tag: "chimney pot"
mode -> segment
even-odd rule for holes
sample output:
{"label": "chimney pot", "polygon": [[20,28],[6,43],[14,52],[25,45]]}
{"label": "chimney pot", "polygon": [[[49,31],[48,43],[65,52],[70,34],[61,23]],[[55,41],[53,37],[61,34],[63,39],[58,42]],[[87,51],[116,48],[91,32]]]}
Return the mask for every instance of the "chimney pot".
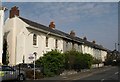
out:
{"label": "chimney pot", "polygon": [[72,30],[70,33],[70,35],[74,37],[75,36],[75,32]]}
{"label": "chimney pot", "polygon": [[16,17],[14,16],[19,16],[19,12],[18,7],[15,6],[11,8],[9,18]]}
{"label": "chimney pot", "polygon": [[52,20],[49,25],[50,28],[53,29],[55,28],[55,24]]}
{"label": "chimney pot", "polygon": [[96,41],[95,40],[92,41],[95,45]]}
{"label": "chimney pot", "polygon": [[87,41],[86,35],[84,38],[83,36],[83,40],[86,40]]}

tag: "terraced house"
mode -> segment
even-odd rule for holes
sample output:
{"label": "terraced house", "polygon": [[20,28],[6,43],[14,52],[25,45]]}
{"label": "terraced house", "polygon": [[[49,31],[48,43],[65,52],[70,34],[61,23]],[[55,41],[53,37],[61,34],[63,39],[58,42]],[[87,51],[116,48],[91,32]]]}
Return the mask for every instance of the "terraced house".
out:
{"label": "terraced house", "polygon": [[24,59],[25,64],[26,63],[29,63],[33,61],[28,58],[35,53],[37,54],[36,57],[37,59],[41,56],[48,51],[51,51],[52,49],[56,49],[62,52],[64,52],[73,49],[73,48],[80,52],[92,54],[91,55],[94,57],[98,59],[102,59],[102,61],[106,61],[105,60],[107,54],[107,50],[104,47],[99,45],[94,42],[96,41],[91,42],[87,41],[87,38],[85,37],[82,39],[76,36],[74,31],[69,32],[71,33],[66,33],[59,30],[58,31],[54,23],[55,22],[50,22],[49,26],[45,26],[41,24],[34,22],[25,18],[19,16],[19,12],[18,7],[14,6],[16,7],[11,8],[10,12],[9,17],[6,21],[4,27],[4,34],[8,33],[7,34],[7,40],[8,44],[9,60],[11,65],[15,65],[19,63],[22,63]]}
{"label": "terraced house", "polygon": [[4,13],[6,9],[5,7],[1,7],[0,5],[0,64],[2,64],[2,56],[3,50],[2,51],[3,48],[3,44],[2,46],[3,42],[3,29],[4,17]]}

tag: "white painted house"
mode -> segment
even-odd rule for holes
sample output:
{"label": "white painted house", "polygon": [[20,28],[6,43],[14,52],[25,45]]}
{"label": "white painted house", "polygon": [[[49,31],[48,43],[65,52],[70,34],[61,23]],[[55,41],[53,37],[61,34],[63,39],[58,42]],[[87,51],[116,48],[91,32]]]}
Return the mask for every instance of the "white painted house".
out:
{"label": "white painted house", "polygon": [[56,29],[54,22],[51,22],[49,26],[45,26],[24,18],[19,16],[19,12],[18,7],[14,6],[10,11],[10,15],[8,19],[6,20],[4,28],[4,33],[8,32],[7,41],[8,43],[9,59],[11,65],[15,65],[19,63],[22,63],[24,59],[25,64],[26,63],[29,63],[33,61],[28,58],[35,53],[37,53],[37,59],[41,56],[48,51],[51,51],[52,49],[56,49],[62,52],[64,52],[73,49],[74,47],[77,51],[85,53],[88,53],[92,55],[97,58],[101,58],[104,62],[107,53],[106,49],[96,44],[80,38],[75,36],[75,32],[73,31],[70,32],[70,34],[68,34]]}
{"label": "white painted house", "polygon": [[4,11],[7,9],[5,7],[1,7],[0,5],[0,62],[2,65],[2,59],[3,47],[3,30],[4,18]]}

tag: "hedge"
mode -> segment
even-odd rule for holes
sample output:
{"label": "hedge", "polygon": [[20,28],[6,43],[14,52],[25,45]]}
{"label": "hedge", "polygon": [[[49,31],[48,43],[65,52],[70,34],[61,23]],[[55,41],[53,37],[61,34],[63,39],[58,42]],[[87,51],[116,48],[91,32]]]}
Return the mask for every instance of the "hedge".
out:
{"label": "hedge", "polygon": [[47,77],[52,76],[53,76],[61,74],[64,70],[64,69],[69,70],[73,70],[80,71],[82,69],[89,69],[92,65],[93,61],[93,57],[89,54],[84,54],[79,52],[75,50],[71,50],[64,53],[62,53],[56,50],[51,50],[53,51],[48,52],[43,55],[43,57],[40,57],[36,62],[36,64],[43,66],[43,68],[42,72],[44,75],[45,76],[49,76]]}

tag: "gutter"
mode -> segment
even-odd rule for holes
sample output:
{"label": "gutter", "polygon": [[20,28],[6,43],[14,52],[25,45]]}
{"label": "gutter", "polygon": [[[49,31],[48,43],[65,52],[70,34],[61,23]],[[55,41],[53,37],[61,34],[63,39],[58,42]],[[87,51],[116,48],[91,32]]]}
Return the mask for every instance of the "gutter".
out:
{"label": "gutter", "polygon": [[61,38],[69,39],[69,40],[77,42],[83,44],[83,42],[77,41],[73,39],[69,38],[65,36],[60,36],[62,35],[57,34],[47,31],[37,28],[36,28],[32,26],[29,26],[25,28],[31,29],[45,33],[48,35],[49,32],[49,35],[53,35]]}

